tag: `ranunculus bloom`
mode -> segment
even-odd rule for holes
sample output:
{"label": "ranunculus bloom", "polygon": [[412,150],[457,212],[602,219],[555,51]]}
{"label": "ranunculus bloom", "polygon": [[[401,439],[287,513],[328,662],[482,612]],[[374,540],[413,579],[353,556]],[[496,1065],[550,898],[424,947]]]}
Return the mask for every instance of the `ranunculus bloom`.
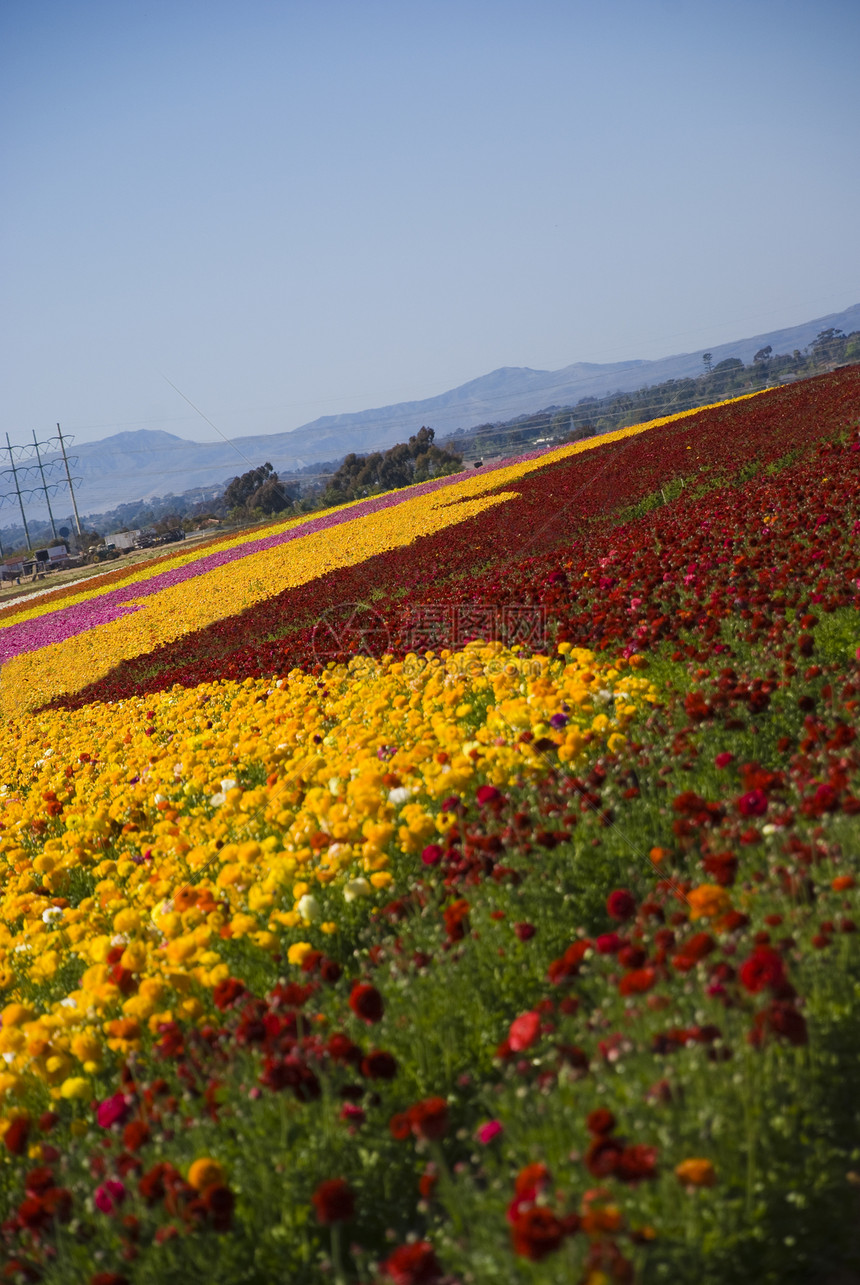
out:
{"label": "ranunculus bloom", "polygon": [[203,1157],[194,1161],[190,1167],[188,1175],[189,1184],[196,1190],[202,1192],[209,1186],[224,1183],[224,1171],[219,1162],[209,1157]]}
{"label": "ranunculus bloom", "polygon": [[508,1042],[511,1049],[516,1052],[524,1051],[537,1041],[540,1031],[541,1019],[540,1014],[532,1010],[517,1017],[511,1024],[508,1037]]}
{"label": "ranunculus bloom", "polygon": [[731,752],[725,751],[715,755],[715,764],[718,769],[722,769],[728,766],[734,759],[734,756]]}
{"label": "ranunculus bloom", "polygon": [[610,1134],[616,1125],[616,1118],[610,1110],[604,1107],[595,1109],[589,1113],[586,1122],[587,1129],[593,1134],[599,1136]]}
{"label": "ranunculus bloom", "polygon": [[769,801],[763,790],[756,788],[748,792],[737,800],[737,807],[742,816],[747,817],[763,816],[767,811]]}
{"label": "ranunculus bloom", "polygon": [[485,1145],[489,1144],[493,1139],[500,1135],[504,1131],[504,1127],[500,1121],[496,1120],[492,1120],[479,1127],[477,1134],[478,1141]]}
{"label": "ranunculus bloom", "polygon": [[16,1156],[22,1155],[25,1150],[30,1130],[30,1121],[27,1115],[15,1117],[2,1137],[6,1148],[9,1153]]}
{"label": "ranunculus bloom", "polygon": [[716,1174],[712,1161],[702,1158],[690,1158],[678,1164],[675,1169],[675,1176],[685,1185],[691,1187],[710,1187],[716,1184]]}
{"label": "ranunculus bloom", "polygon": [[319,1222],[324,1225],[331,1225],[335,1223],[349,1221],[355,1214],[355,1196],[349,1185],[343,1178],[327,1179],[319,1184],[311,1198]]}
{"label": "ranunculus bloom", "polygon": [[442,1277],[442,1269],[429,1242],[420,1241],[415,1243],[398,1247],[380,1266],[381,1274],[395,1285],[434,1285]]}
{"label": "ranunculus bloom", "polygon": [[94,1195],[94,1203],[99,1210],[104,1213],[112,1213],[125,1201],[126,1189],[122,1182],[115,1180],[108,1180],[98,1187]]}
{"label": "ranunculus bloom", "polygon": [[119,1092],[99,1103],[96,1110],[96,1118],[100,1127],[109,1128],[114,1124],[124,1122],[130,1113],[130,1107],[124,1094]]}
{"label": "ranunculus bloom", "polygon": [[213,1001],[219,1009],[224,1010],[234,1003],[246,990],[245,985],[238,979],[230,977],[217,983],[213,991]]}
{"label": "ranunculus bloom", "polygon": [[634,1144],[624,1148],[617,1160],[614,1172],[616,1177],[624,1181],[633,1183],[645,1180],[651,1180],[656,1178],[657,1174],[656,1164],[657,1152],[656,1148],[641,1144]]}
{"label": "ranunculus bloom", "polygon": [[690,890],[686,896],[690,907],[690,920],[697,920],[701,918],[714,918],[728,911],[731,907],[731,900],[729,895],[720,884],[704,884]]}
{"label": "ranunculus bloom", "polygon": [[150,1132],[148,1127],[142,1120],[133,1120],[126,1124],[123,1131],[123,1144],[127,1151],[135,1152],[149,1140]]}
{"label": "ranunculus bloom", "polygon": [[741,983],[748,992],[755,994],[767,989],[778,990],[783,986],[786,980],[785,968],[781,955],[771,947],[758,945],[740,967],[739,978]]}
{"label": "ranunculus bloom", "polygon": [[636,909],[636,903],[631,893],[624,889],[617,889],[610,893],[606,903],[607,912],[611,918],[620,921],[626,921],[634,916]]}
{"label": "ranunculus bloom", "polygon": [[231,1190],[225,1184],[217,1184],[207,1188],[203,1194],[202,1198],[210,1217],[213,1229],[217,1231],[226,1231],[230,1228],[233,1210],[235,1206],[235,1198]]}
{"label": "ranunculus bloom", "polygon": [[436,1096],[420,1101],[409,1108],[408,1115],[409,1124],[414,1135],[422,1140],[437,1141],[443,1137],[447,1131],[449,1122],[447,1101],[443,1098]]}
{"label": "ranunculus bloom", "polygon": [[429,844],[422,850],[422,863],[429,866],[437,865],[443,856],[443,850],[438,844]]}
{"label": "ranunculus bloom", "polygon": [[374,1024],[380,1021],[384,1012],[384,1006],[381,994],[373,985],[358,983],[353,987],[349,1000],[349,1005],[354,1014],[367,1024]]}
{"label": "ranunculus bloom", "polygon": [[372,1050],[362,1059],[360,1068],[363,1075],[370,1079],[393,1080],[397,1073],[397,1062],[392,1054],[383,1050]]}
{"label": "ranunculus bloom", "polygon": [[485,805],[495,803],[502,799],[501,791],[496,787],[489,785],[483,785],[476,791],[476,799],[479,805]]}
{"label": "ranunculus bloom", "polygon": [[646,967],[628,971],[620,981],[618,988],[621,995],[627,997],[638,994],[643,994],[650,990],[655,984],[658,976],[653,968]]}
{"label": "ranunculus bloom", "polygon": [[520,1212],[511,1225],[511,1235],[513,1251],[518,1255],[534,1261],[539,1261],[559,1248],[564,1237],[565,1231],[564,1226],[552,1211],[543,1206],[534,1206]]}

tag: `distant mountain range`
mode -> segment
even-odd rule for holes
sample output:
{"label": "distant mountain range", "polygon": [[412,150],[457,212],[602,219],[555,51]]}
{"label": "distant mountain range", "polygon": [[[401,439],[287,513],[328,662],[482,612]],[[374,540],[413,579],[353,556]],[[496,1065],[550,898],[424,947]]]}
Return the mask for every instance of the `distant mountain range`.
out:
{"label": "distant mountain range", "polygon": [[[655,360],[635,360],[616,363],[575,363],[554,372],[520,367],[503,367],[432,398],[345,414],[325,416],[289,432],[238,437],[231,442],[199,443],[157,429],[123,432],[96,442],[75,446],[76,473],[82,480],[76,491],[80,513],[104,511],[125,502],[180,493],[195,487],[219,487],[235,475],[269,460],[279,472],[292,471],[312,463],[338,459],[351,451],[362,453],[391,446],[428,424],[438,436],[557,405],[570,405],[586,397],[622,392],[703,373],[702,350]],[[758,350],[770,344],[776,354],[805,348],[823,329],[833,327],[847,333],[860,329],[860,303],[840,313],[817,318],[802,325],[711,347],[713,364],[734,356],[748,364]],[[59,495],[54,507],[59,514],[69,511],[66,497]]]}

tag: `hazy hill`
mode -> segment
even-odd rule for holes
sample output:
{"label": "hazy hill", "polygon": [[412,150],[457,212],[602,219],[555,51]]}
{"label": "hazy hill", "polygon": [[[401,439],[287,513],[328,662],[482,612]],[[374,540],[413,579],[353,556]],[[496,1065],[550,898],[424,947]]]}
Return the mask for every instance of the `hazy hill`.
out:
{"label": "hazy hill", "polygon": [[[463,427],[510,418],[555,404],[572,404],[584,397],[634,390],[666,380],[701,374],[703,349],[657,360],[610,363],[575,363],[555,371],[505,366],[432,398],[361,411],[322,417],[295,430],[277,434],[238,437],[231,442],[199,443],[157,429],[125,432],[73,448],[78,460],[76,473],[83,479],[77,493],[81,512],[105,510],[125,502],[182,491],[199,486],[218,486],[266,460],[278,470],[289,471],[314,462],[338,459],[350,451],[365,452],[404,440],[424,424],[434,427],[438,438]],[[710,347],[714,364],[733,356],[749,364],[757,350],[770,344],[776,354],[805,348],[823,328],[833,327],[848,332],[860,329],[860,303],[842,312],[818,318],[798,326]],[[65,514],[69,508],[64,496],[58,496],[55,509]]]}

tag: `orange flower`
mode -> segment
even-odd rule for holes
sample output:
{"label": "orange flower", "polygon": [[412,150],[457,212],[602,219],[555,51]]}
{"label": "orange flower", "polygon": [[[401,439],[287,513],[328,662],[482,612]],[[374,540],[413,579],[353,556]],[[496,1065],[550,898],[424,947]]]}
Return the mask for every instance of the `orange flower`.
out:
{"label": "orange flower", "polygon": [[831,886],[834,891],[840,892],[847,891],[855,887],[855,880],[853,876],[849,875],[836,876],[832,881]]}
{"label": "orange flower", "polygon": [[703,884],[696,888],[691,889],[687,895],[687,899],[690,906],[690,920],[696,920],[703,918],[714,918],[728,911],[731,907],[731,900],[724,888],[716,884]]}
{"label": "orange flower", "polygon": [[675,1176],[687,1187],[713,1187],[716,1182],[716,1174],[713,1164],[709,1160],[701,1158],[688,1158],[675,1167]]}
{"label": "orange flower", "polygon": [[217,1161],[209,1157],[204,1157],[193,1162],[189,1170],[188,1177],[189,1184],[196,1190],[201,1192],[212,1186],[224,1184],[225,1178],[223,1168]]}

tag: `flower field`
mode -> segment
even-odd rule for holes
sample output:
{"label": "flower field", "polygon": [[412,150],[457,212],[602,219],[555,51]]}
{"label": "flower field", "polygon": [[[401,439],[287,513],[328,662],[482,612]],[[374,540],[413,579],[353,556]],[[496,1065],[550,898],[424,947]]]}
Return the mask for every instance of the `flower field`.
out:
{"label": "flower field", "polygon": [[859,1270],[860,1131],[855,1086],[860,1039],[860,752],[860,370],[849,368],[783,388],[248,533],[10,606],[0,613],[0,1181],[4,1280],[149,1285],[204,1279],[231,1285],[286,1281],[373,1285],[788,1281],[841,1285]]}

